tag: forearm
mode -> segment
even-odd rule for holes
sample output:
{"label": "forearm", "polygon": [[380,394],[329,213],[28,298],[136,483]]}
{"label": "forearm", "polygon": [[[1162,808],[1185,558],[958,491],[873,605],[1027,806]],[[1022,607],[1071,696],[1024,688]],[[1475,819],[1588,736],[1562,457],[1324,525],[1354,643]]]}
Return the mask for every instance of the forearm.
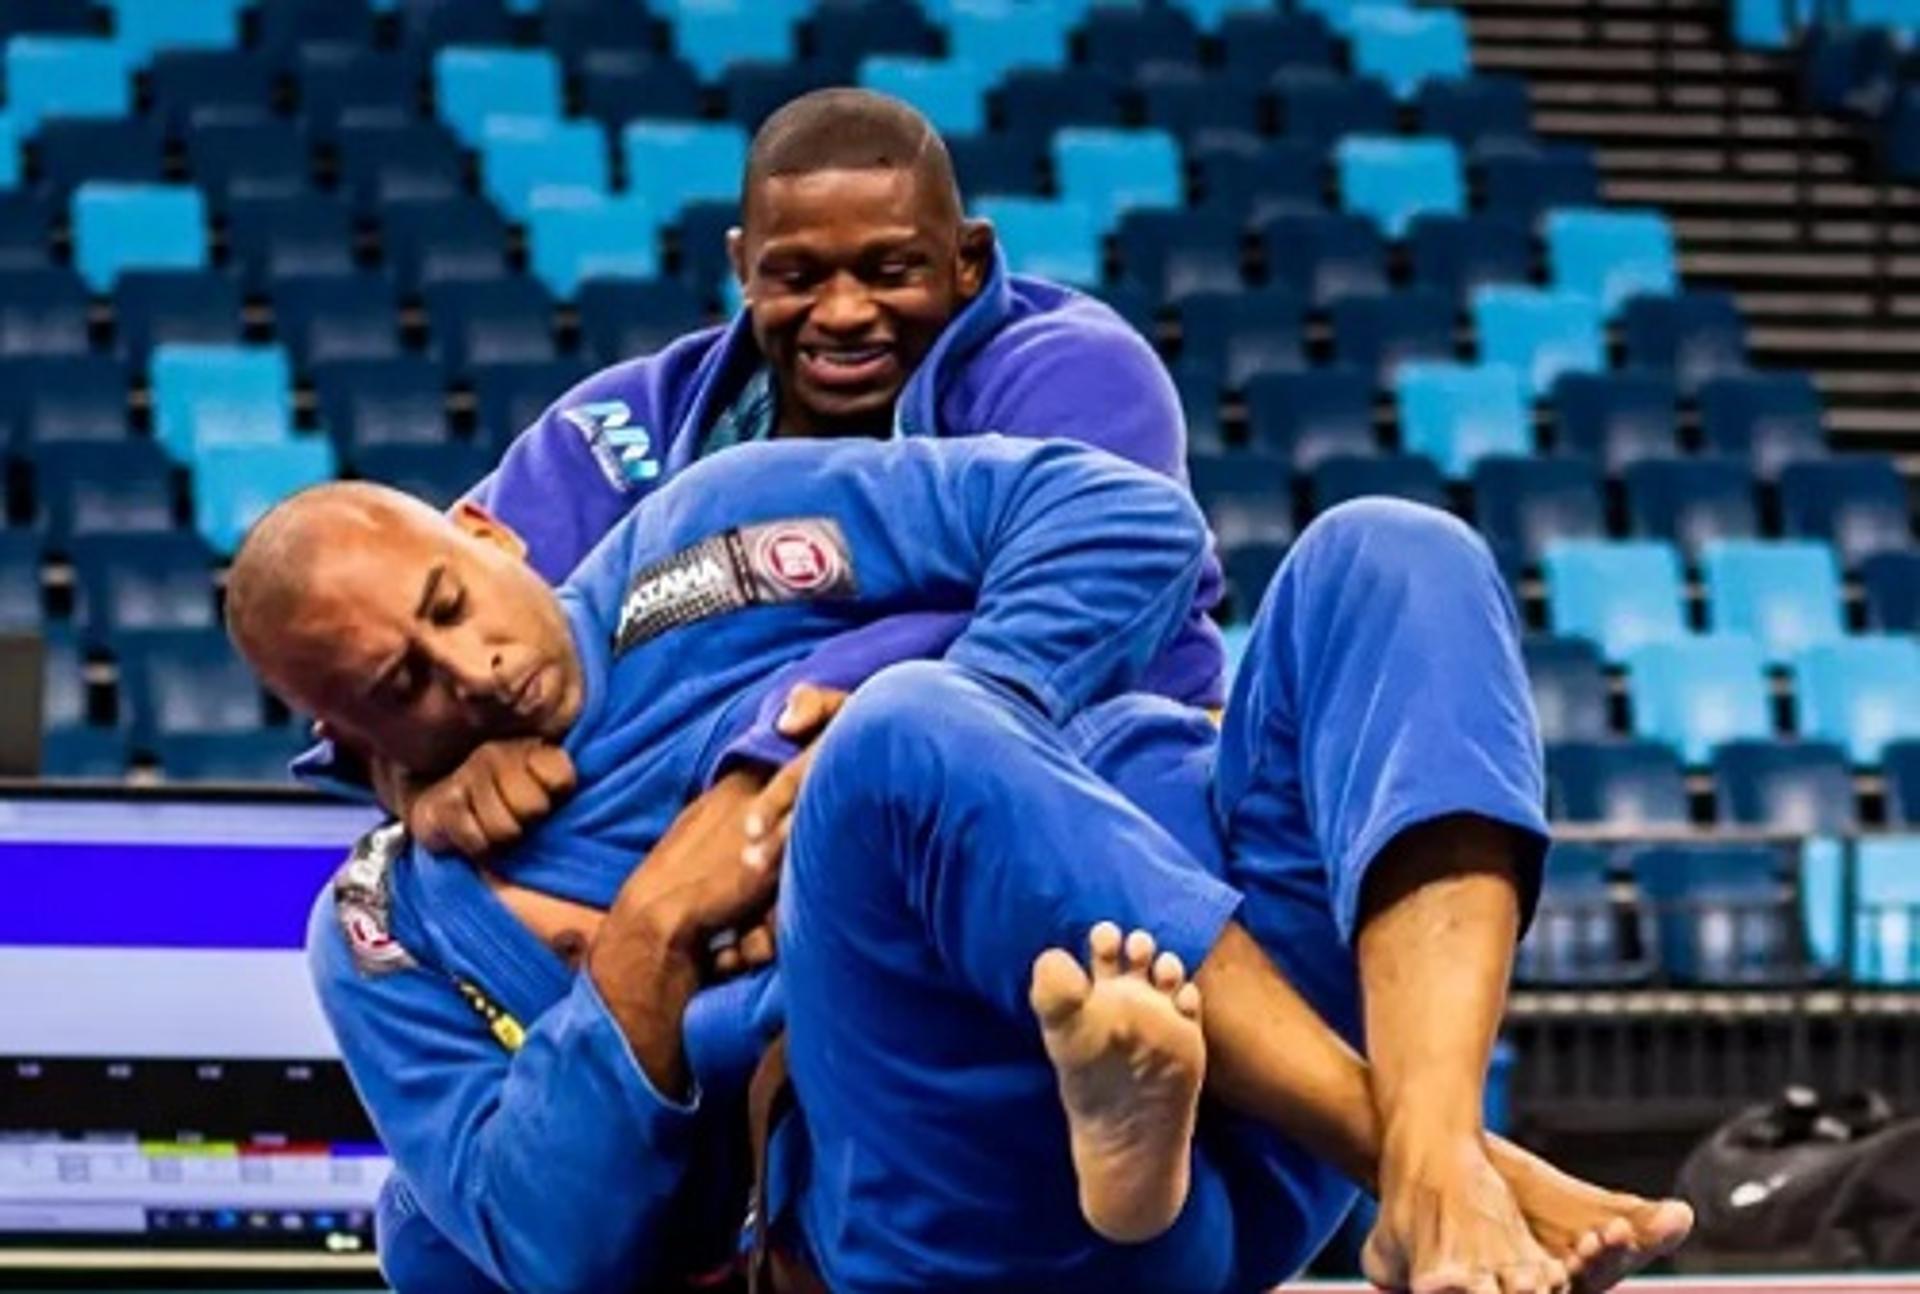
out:
{"label": "forearm", "polygon": [[668,909],[658,907],[642,911],[623,910],[618,903],[588,953],[588,971],[640,1067],[657,1090],[674,1099],[683,1099],[692,1087],[683,1045],[682,1026],[687,1007],[700,983],[694,951],[697,933]]}

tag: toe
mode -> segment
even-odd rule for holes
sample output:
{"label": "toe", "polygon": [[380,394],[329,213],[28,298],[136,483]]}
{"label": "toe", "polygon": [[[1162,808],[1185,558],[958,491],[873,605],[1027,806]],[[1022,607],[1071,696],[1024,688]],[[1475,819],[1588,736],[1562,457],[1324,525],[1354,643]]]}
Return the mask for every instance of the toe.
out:
{"label": "toe", "polygon": [[1152,935],[1144,929],[1135,929],[1127,937],[1125,943],[1126,968],[1131,973],[1141,976],[1147,975],[1153,962],[1157,946]]}
{"label": "toe", "polygon": [[1063,949],[1054,948],[1045,951],[1034,961],[1030,985],[1030,1005],[1043,1025],[1053,1026],[1072,1016],[1084,1003],[1091,989],[1091,981],[1077,960]]}
{"label": "toe", "polygon": [[1500,1294],[1497,1280],[1489,1273],[1472,1273],[1465,1266],[1446,1262],[1414,1275],[1409,1287],[1411,1294]]}
{"label": "toe", "polygon": [[1202,1005],[1202,998],[1198,986],[1190,982],[1183,985],[1173,996],[1174,1005],[1182,1014],[1190,1019],[1198,1019]]}
{"label": "toe", "polygon": [[1163,992],[1171,994],[1177,991],[1185,980],[1184,964],[1177,954],[1170,952],[1162,952],[1154,960],[1152,966],[1152,979],[1155,987]]}
{"label": "toe", "polygon": [[1111,922],[1101,922],[1093,927],[1089,935],[1089,947],[1093,976],[1097,979],[1109,978],[1118,975],[1121,971],[1122,933],[1118,925]]}

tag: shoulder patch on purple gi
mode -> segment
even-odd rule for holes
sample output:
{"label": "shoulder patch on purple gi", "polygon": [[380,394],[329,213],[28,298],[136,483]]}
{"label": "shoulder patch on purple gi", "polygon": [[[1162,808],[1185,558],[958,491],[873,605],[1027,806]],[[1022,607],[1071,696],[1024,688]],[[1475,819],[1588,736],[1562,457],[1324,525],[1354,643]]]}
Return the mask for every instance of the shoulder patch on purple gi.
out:
{"label": "shoulder patch on purple gi", "polygon": [[336,916],[357,968],[364,975],[381,975],[416,966],[415,959],[392,933],[390,869],[408,844],[403,825],[393,822],[362,835],[333,879],[333,893]]}
{"label": "shoulder patch on purple gi", "polygon": [[759,605],[812,600],[847,599],[858,595],[851,552],[839,524],[828,517],[784,519],[733,529],[714,535],[638,571],[623,601],[614,639],[616,655],[678,626]]}
{"label": "shoulder patch on purple gi", "polygon": [[625,401],[611,400],[591,403],[564,410],[561,415],[581,432],[597,464],[612,486],[622,492],[629,492],[660,476],[661,465],[653,456],[653,441],[647,428],[631,424],[631,409]]}

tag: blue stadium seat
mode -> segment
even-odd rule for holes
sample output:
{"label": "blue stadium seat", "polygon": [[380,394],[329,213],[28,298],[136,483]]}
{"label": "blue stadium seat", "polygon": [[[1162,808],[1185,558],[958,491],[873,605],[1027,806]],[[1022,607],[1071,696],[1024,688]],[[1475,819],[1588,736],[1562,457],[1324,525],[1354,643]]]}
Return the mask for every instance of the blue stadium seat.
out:
{"label": "blue stadium seat", "polygon": [[1504,151],[1481,158],[1485,213],[1514,219],[1532,226],[1543,213],[1556,208],[1593,206],[1601,201],[1599,172],[1591,151],[1575,145],[1557,145],[1530,151]]}
{"label": "blue stadium seat", "polygon": [[1516,954],[1515,975],[1524,983],[1542,985],[1617,985],[1637,979],[1643,971],[1631,957],[1624,936],[1623,913],[1613,899],[1610,883],[1610,853],[1604,846],[1558,842],[1547,853],[1540,897],[1531,928]]}
{"label": "blue stadium seat", "polygon": [[23,177],[24,161],[19,132],[12,121],[0,114],[0,192],[11,191],[18,187]]}
{"label": "blue stadium seat", "polygon": [[0,39],[22,33],[41,35],[88,35],[95,31],[95,13],[90,0],[12,0],[0,13]]}
{"label": "blue stadium seat", "polygon": [[1744,464],[1730,460],[1706,458],[1684,459],[1644,459],[1625,470],[1628,527],[1635,536],[1665,540],[1678,545],[1689,558],[1697,558],[1707,545],[1720,541],[1753,539],[1760,531],[1752,476]]}
{"label": "blue stadium seat", "polygon": [[1144,65],[1156,62],[1194,65],[1200,62],[1200,34],[1190,17],[1177,9],[1100,5],[1089,10],[1077,36],[1082,63],[1125,77],[1131,77]]}
{"label": "blue stadium seat", "polygon": [[1010,72],[989,94],[989,118],[1002,128],[1050,133],[1067,126],[1118,128],[1124,123],[1124,84],[1113,75],[1086,68],[1023,68]]}
{"label": "blue stadium seat", "polygon": [[1378,81],[1307,69],[1283,69],[1274,76],[1273,85],[1277,92],[1283,133],[1291,139],[1325,149],[1344,136],[1355,135],[1392,136],[1397,126],[1397,109],[1390,92]]}
{"label": "blue stadium seat", "polygon": [[1110,230],[1127,211],[1142,208],[1177,208],[1185,201],[1180,150],[1171,136],[1159,130],[1121,131],[1091,128],[1066,128],[1055,133],[1052,154],[1059,191],[1065,200],[1085,205],[1103,231]]}
{"label": "blue stadium seat", "polygon": [[1533,431],[1530,413],[1519,380],[1511,370],[1496,366],[1474,366],[1432,361],[1402,364],[1393,382],[1399,407],[1402,444],[1410,452],[1431,457],[1451,480],[1465,479],[1480,459],[1493,454],[1524,455],[1533,452]]}
{"label": "blue stadium seat", "polygon": [[360,6],[339,4],[332,0],[277,0],[263,9],[262,22],[264,46],[272,52],[276,20],[293,23],[276,38],[284,42],[279,48],[298,51],[294,74],[301,117],[316,139],[331,139],[348,114],[361,121],[381,116],[400,122],[414,117],[418,79],[400,56],[375,48],[371,33],[310,44],[300,42],[297,19],[311,13],[317,23],[368,24],[372,15]]}
{"label": "blue stadium seat", "polygon": [[775,112],[793,99],[814,91],[846,83],[852,79],[852,64],[836,58],[819,58],[795,61],[779,59],[769,61],[749,60],[730,64],[721,77],[721,91],[726,104],[726,117],[752,134]]}
{"label": "blue stadium seat", "polygon": [[1810,12],[1810,6],[1801,0],[1735,0],[1730,7],[1734,40],[1740,45],[1760,49],[1787,49],[1798,40]]}
{"label": "blue stadium seat", "polygon": [[358,477],[383,483],[423,499],[436,507],[445,508],[464,495],[493,464],[489,453],[476,446],[456,443],[430,446],[389,444],[366,448],[359,453],[353,466]]}
{"label": "blue stadium seat", "polygon": [[131,271],[121,274],[112,298],[119,353],[132,362],[144,367],[154,346],[171,343],[237,344],[241,339],[243,297],[233,278],[217,272]]}
{"label": "blue stadium seat", "polygon": [[1464,151],[1479,147],[1529,146],[1532,140],[1531,111],[1526,82],[1516,76],[1482,75],[1460,80],[1429,81],[1421,86],[1415,100],[1420,132],[1452,138]]}
{"label": "blue stadium seat", "polygon": [[1472,473],[1476,523],[1504,569],[1514,573],[1540,562],[1550,544],[1563,539],[1598,539],[1606,536],[1605,500],[1601,478],[1592,465],[1582,459],[1493,456],[1478,461]]}
{"label": "blue stadium seat", "polygon": [[676,0],[676,11],[672,17],[675,50],[705,82],[717,80],[730,64],[751,60],[770,62],[790,62],[797,52],[794,27],[779,16],[759,12],[754,6],[759,0]]}
{"label": "blue stadium seat", "polygon": [[1181,305],[1182,344],[1177,369],[1183,374],[1201,376],[1229,390],[1242,391],[1249,380],[1266,373],[1294,372],[1306,366],[1303,349],[1303,307],[1299,299],[1285,290],[1273,288],[1226,293],[1206,293],[1189,296]]}
{"label": "blue stadium seat", "polygon": [[1905,828],[1920,827],[1920,739],[1890,742],[1883,750],[1883,770],[1887,821],[1893,826]]}
{"label": "blue stadium seat", "polygon": [[559,299],[572,299],[583,281],[596,278],[654,279],[659,277],[658,232],[647,204],[624,197],[612,197],[589,191],[569,191],[559,194],[547,193],[536,198],[528,218],[529,265],[535,277]]}
{"label": "blue stadium seat", "polygon": [[1354,297],[1335,302],[1331,309],[1336,363],[1373,375],[1387,382],[1401,365],[1409,361],[1448,361],[1454,357],[1454,304],[1442,294],[1428,290],[1414,289],[1377,297]]}
{"label": "blue stadium seat", "polygon": [[1642,847],[1629,851],[1626,861],[1643,895],[1654,907],[1660,963],[1667,976],[1682,984],[1788,983],[1800,973],[1802,960],[1778,850],[1766,845],[1691,844]]}
{"label": "blue stadium seat", "polygon": [[1582,636],[1596,643],[1609,661],[1620,662],[1642,644],[1680,637],[1685,633],[1680,562],[1675,551],[1666,544],[1649,541],[1613,542],[1566,540],[1550,546],[1543,559],[1550,625],[1557,634]]}
{"label": "blue stadium seat", "polygon": [[[70,625],[55,623],[42,627],[43,651],[42,723],[49,736],[56,732],[78,728],[88,723],[90,717],[89,688],[84,676],[86,655]],[[54,771],[52,762],[47,760],[47,771]],[[116,767],[115,777],[124,769]]]}
{"label": "blue stadium seat", "polygon": [[736,201],[740,177],[746,165],[747,135],[737,124],[721,123],[632,122],[621,132],[628,190],[646,200],[661,217],[668,218],[690,203],[702,201]]}
{"label": "blue stadium seat", "polygon": [[1233,292],[1242,287],[1240,222],[1218,209],[1184,210],[1133,210],[1121,220],[1116,241],[1128,281],[1138,284],[1154,301],[1175,304],[1196,293]]}
{"label": "blue stadium seat", "polygon": [[1544,396],[1564,374],[1602,372],[1606,367],[1605,326],[1593,301],[1569,292],[1496,284],[1476,289],[1471,298],[1471,313],[1482,363],[1506,367],[1515,373],[1530,397]]}
{"label": "blue stadium seat", "polygon": [[1400,100],[1409,100],[1430,80],[1452,80],[1469,76],[1472,71],[1466,24],[1460,12],[1449,9],[1418,10],[1407,8],[1366,6],[1355,9],[1348,33],[1355,73],[1381,79]]}
{"label": "blue stadium seat", "polygon": [[132,63],[144,63],[158,51],[176,49],[230,49],[239,44],[239,12],[246,0],[107,0],[113,17],[116,44],[124,51]]}
{"label": "blue stadium seat", "polygon": [[504,450],[519,434],[533,424],[547,408],[587,376],[585,367],[572,359],[494,365],[477,372],[474,382],[477,410],[477,443],[495,453]]}
{"label": "blue stadium seat", "polygon": [[679,281],[636,282],[631,280],[603,279],[584,282],[576,296],[584,354],[595,366],[604,366],[659,350],[671,341],[707,322],[699,297]]}
{"label": "blue stadium seat", "polygon": [[1782,467],[1779,484],[1784,533],[1791,536],[1826,540],[1834,545],[1849,569],[1875,553],[1908,548],[1912,542],[1910,509],[1905,482],[1890,459],[1865,455],[1850,455],[1829,460],[1795,462]]}
{"label": "blue stadium seat", "polygon": [[253,111],[265,114],[274,103],[274,69],[267,59],[249,50],[190,50],[162,51],[153,60],[147,72],[155,114],[170,135],[192,142],[192,133],[187,128],[194,115],[202,110]]}
{"label": "blue stadium seat", "polygon": [[6,385],[0,389],[14,443],[21,448],[66,443],[90,443],[97,448],[125,441],[129,433],[127,374],[119,363],[103,356],[87,355],[44,358],[18,363],[19,373],[8,371]]}
{"label": "blue stadium seat", "polygon": [[1854,942],[1856,980],[1867,984],[1909,987],[1920,985],[1920,836],[1870,837],[1859,840],[1856,870],[1859,927]]}
{"label": "blue stadium seat", "polygon": [[687,204],[672,222],[673,231],[670,241],[677,251],[678,277],[707,296],[717,287],[723,293],[737,290],[736,276],[727,250],[727,235],[739,222],[739,207],[736,199],[706,201]]}
{"label": "blue stadium seat", "polygon": [[462,197],[465,165],[459,147],[442,127],[430,121],[377,118],[364,124],[351,117],[337,130],[336,141],[342,184],[357,211],[370,212],[389,202],[449,199]]}
{"label": "blue stadium seat", "polygon": [[1663,742],[1677,749],[1687,763],[1695,767],[1707,765],[1715,749],[1725,741],[1771,737],[1774,728],[1763,655],[1756,641],[1741,635],[1702,635],[1644,644],[1630,653],[1627,662],[1634,735]]}
{"label": "blue stadium seat", "polygon": [[1840,639],[1809,648],[1794,662],[1795,694],[1799,731],[1804,735],[1842,744],[1857,765],[1877,765],[1887,743],[1920,737],[1920,643],[1906,636],[1864,636]]}
{"label": "blue stadium seat", "polygon": [[857,78],[860,86],[907,101],[926,116],[943,134],[972,135],[986,129],[986,80],[974,65],[922,57],[876,56],[861,61]]}
{"label": "blue stadium seat", "polygon": [[1388,291],[1385,244],[1374,224],[1360,217],[1340,215],[1282,215],[1261,225],[1260,236],[1265,247],[1270,279],[1300,295],[1313,308],[1324,308],[1345,297],[1377,295]]}
{"label": "blue stadium seat", "polygon": [[243,733],[261,728],[265,721],[264,698],[253,675],[219,630],[159,630],[121,636],[115,646],[121,669],[122,696],[130,711],[135,743],[143,743],[161,735],[189,733]]}
{"label": "blue stadium seat", "polygon": [[1223,398],[1218,378],[1204,371],[1175,368],[1174,379],[1187,431],[1187,445],[1190,453],[1219,452],[1226,448],[1227,440],[1222,413]]}
{"label": "blue stadium seat", "polygon": [[189,169],[195,182],[209,197],[217,211],[235,199],[288,198],[305,194],[311,186],[307,142],[289,122],[262,118],[197,125],[185,134]]}
{"label": "blue stadium seat", "polygon": [[1679,454],[1676,424],[1677,393],[1670,379],[1650,374],[1617,373],[1566,373],[1554,384],[1550,396],[1556,427],[1556,447],[1560,452],[1592,456],[1608,475],[1617,475],[1641,459],[1672,457]]}
{"label": "blue stadium seat", "polygon": [[941,52],[941,32],[913,0],[830,0],[814,7],[803,35],[815,58],[830,54],[851,64],[873,55],[904,55],[933,56]]}
{"label": "blue stadium seat", "polygon": [[482,200],[463,198],[440,200],[399,201],[383,205],[381,215],[387,257],[403,289],[430,287],[437,284],[503,279],[508,273],[507,230],[499,215]]}
{"label": "blue stadium seat", "polygon": [[1155,64],[1139,76],[1139,93],[1145,108],[1145,119],[1190,146],[1195,141],[1224,134],[1257,137],[1266,122],[1266,97],[1260,82],[1225,78],[1215,69],[1183,64]]}
{"label": "blue stadium seat", "polygon": [[1252,544],[1286,545],[1295,535],[1291,495],[1291,473],[1286,460],[1278,456],[1243,451],[1190,456],[1188,466],[1194,497],[1199,501],[1222,551]]}
{"label": "blue stadium seat", "polygon": [[591,121],[504,117],[490,117],[482,129],[479,150],[484,193],[513,221],[524,223],[528,218],[539,190],[544,186],[585,189],[603,194],[610,186],[607,144],[599,126]]}
{"label": "blue stadium seat", "polygon": [[71,548],[82,620],[96,640],[105,640],[124,631],[217,628],[212,556],[194,534],[176,530],[141,534],[105,534],[74,538]]}
{"label": "blue stadium seat", "polygon": [[440,50],[433,58],[433,78],[439,118],[469,147],[479,146],[487,116],[504,115],[554,119],[562,116],[563,102],[560,68],[551,51],[474,47],[451,47]]}
{"label": "blue stadium seat", "polygon": [[1057,68],[1065,63],[1073,17],[1063,6],[1019,4],[969,5],[954,7],[947,19],[950,60],[974,67],[990,83],[1016,67]]}
{"label": "blue stadium seat", "polygon": [[1627,367],[1672,372],[1683,395],[1692,396],[1713,379],[1746,372],[1745,326],[1733,296],[1724,292],[1692,292],[1673,297],[1642,297],[1628,302],[1622,315]]}
{"label": "blue stadium seat", "polygon": [[1325,458],[1336,455],[1361,456],[1378,452],[1373,422],[1374,384],[1370,376],[1336,369],[1315,368],[1299,373],[1268,373],[1249,380],[1244,391],[1253,445],[1287,455],[1296,471],[1309,471]]}
{"label": "blue stadium seat", "polygon": [[437,365],[423,358],[399,357],[338,360],[315,366],[313,376],[321,422],[344,460],[356,466],[366,447],[393,445],[443,445],[451,439],[445,408],[445,382]]}
{"label": "blue stadium seat", "polygon": [[1598,302],[1607,316],[1612,317],[1635,296],[1672,294],[1677,286],[1676,255],[1671,227],[1664,216],[1654,211],[1558,209],[1548,213],[1543,224],[1550,278],[1559,289],[1584,295]]}
{"label": "blue stadium seat", "polygon": [[1413,220],[1423,214],[1459,215],[1465,212],[1466,195],[1457,146],[1445,138],[1350,135],[1340,140],[1333,155],[1344,209],[1373,219],[1390,239],[1402,238]]}
{"label": "blue stadium seat", "polygon": [[8,115],[23,138],[30,135],[43,119],[53,117],[126,118],[133,106],[129,61],[125,52],[110,40],[68,36],[17,35],[6,41],[3,59]]}
{"label": "blue stadium seat", "polygon": [[1697,393],[1705,442],[1712,451],[1748,459],[1762,481],[1774,481],[1787,462],[1826,456],[1821,400],[1811,378],[1803,373],[1748,373],[1720,376],[1699,386]]}
{"label": "blue stadium seat", "polygon": [[35,142],[43,191],[62,200],[87,181],[137,185],[159,184],[163,177],[163,140],[158,127],[150,120],[66,119],[55,118],[43,123]]}
{"label": "blue stadium seat", "polygon": [[1546,764],[1549,799],[1553,820],[1577,823],[1601,823],[1627,829],[1687,824],[1690,812],[1684,774],[1675,751],[1664,744],[1627,739],[1613,742],[1568,742],[1548,747]]}
{"label": "blue stadium seat", "polygon": [[276,445],[287,442],[293,423],[291,372],[286,353],[277,347],[171,344],[155,348],[150,362],[154,431],[157,442],[178,460],[192,464],[203,458],[206,447],[237,443]]}
{"label": "blue stadium seat", "polygon": [[[612,130],[638,118],[671,119],[696,119],[701,111],[702,92],[697,76],[680,59],[646,50],[627,48],[589,48],[583,53],[577,71],[582,112]],[[623,5],[623,13],[641,16]]]}
{"label": "blue stadium seat", "polygon": [[59,444],[41,447],[34,455],[35,494],[39,505],[41,523],[51,543],[61,545],[74,535],[116,532],[153,532],[174,526],[176,510],[172,468],[159,448],[148,441],[130,440],[117,446],[111,455],[102,455],[99,445],[82,443]]}
{"label": "blue stadium seat", "polygon": [[79,186],[73,197],[74,260],[81,277],[96,293],[108,292],[121,272],[132,269],[201,269],[208,263],[205,202],[198,190],[179,186],[133,185],[91,182]]}
{"label": "blue stadium seat", "polygon": [[266,288],[279,279],[295,277],[344,276],[356,273],[353,224],[349,211],[340,200],[315,194],[300,197],[233,200],[228,211],[228,260],[239,267],[244,282],[257,291]]}
{"label": "blue stadium seat", "polygon": [[1854,833],[1859,825],[1853,782],[1844,749],[1830,743],[1811,741],[1786,742],[1758,739],[1725,743],[1714,753],[1713,766],[1718,818],[1722,823],[1801,835]]}
{"label": "blue stadium seat", "polygon": [[553,359],[557,353],[553,332],[553,303],[546,291],[530,279],[518,278],[495,282],[443,283],[426,289],[425,297],[437,355],[449,372],[461,373],[489,364]]}
{"label": "blue stadium seat", "polygon": [[1709,623],[1715,632],[1745,634],[1761,644],[1773,664],[1784,664],[1808,647],[1843,636],[1842,593],[1839,571],[1831,547],[1811,542],[1724,541],[1706,545],[1701,558],[1707,593]]}
{"label": "blue stadium seat", "polygon": [[201,453],[194,480],[194,527],[216,552],[232,554],[250,526],[274,504],[299,490],[336,477],[336,459],[330,442],[322,436],[304,436],[278,444],[233,443],[210,446]]}
{"label": "blue stadium seat", "polygon": [[193,733],[158,737],[151,743],[163,779],[170,781],[231,785],[288,783],[290,761],[312,742],[302,726],[288,725],[243,733]]}
{"label": "blue stadium seat", "polygon": [[1084,205],[1045,199],[1007,196],[983,198],[974,203],[974,214],[991,222],[1014,272],[1050,278],[1079,286],[1092,286],[1102,279],[1101,231],[1095,217]]}
{"label": "blue stadium seat", "polygon": [[0,530],[0,631],[39,631],[45,618],[42,602],[42,556],[39,536],[24,530]]}
{"label": "blue stadium seat", "polygon": [[50,204],[41,198],[20,193],[0,192],[0,273],[48,268],[51,264],[53,212]]}
{"label": "blue stadium seat", "polygon": [[1530,635],[1523,643],[1523,656],[1543,742],[1550,744],[1570,742],[1604,742],[1610,735],[1610,689],[1596,648],[1584,639]]}
{"label": "blue stadium seat", "polygon": [[418,58],[429,52],[450,46],[481,47],[503,45],[513,40],[512,19],[504,0],[390,0],[383,0],[399,17],[399,38],[403,49]]}
{"label": "blue stadium seat", "polygon": [[1317,69],[1332,71],[1339,67],[1340,53],[1335,37],[1318,14],[1286,13],[1262,5],[1227,16],[1218,29],[1218,43],[1224,55],[1226,71],[1237,77],[1257,76],[1263,78],[1281,69]]}
{"label": "blue stadium seat", "polygon": [[1893,551],[1872,555],[1859,564],[1866,605],[1868,628],[1880,632],[1920,634],[1920,551]]}
{"label": "blue stadium seat", "polygon": [[398,307],[391,283],[381,275],[362,274],[357,276],[284,279],[276,284],[272,295],[276,335],[303,371],[337,360],[385,359],[399,355]]}
{"label": "blue stadium seat", "polygon": [[1311,492],[1315,512],[1321,512],[1351,499],[1376,495],[1402,498],[1438,508],[1446,507],[1446,488],[1433,461],[1422,455],[1355,456],[1335,454],[1322,459],[1310,470]]}
{"label": "blue stadium seat", "polygon": [[963,194],[973,197],[992,195],[1040,196],[1040,177],[1048,143],[1042,136],[1018,131],[951,137],[946,141]]}
{"label": "blue stadium seat", "polygon": [[1200,203],[1208,209],[1234,213],[1257,222],[1279,214],[1317,212],[1326,208],[1322,153],[1310,145],[1287,141],[1272,141],[1236,134],[1222,136],[1208,135],[1188,143],[1188,159],[1197,169]]}
{"label": "blue stadium seat", "polygon": [[1415,283],[1441,291],[1456,300],[1464,300],[1482,286],[1501,284],[1525,284],[1530,277],[1533,257],[1530,232],[1523,224],[1495,217],[1427,214],[1412,220],[1406,235]]}
{"label": "blue stadium seat", "polygon": [[120,781],[126,774],[129,755],[127,734],[123,730],[81,727],[52,730],[44,733],[41,750],[42,775],[49,778],[102,782]]}
{"label": "blue stadium seat", "polygon": [[84,354],[89,348],[87,293],[75,274],[61,268],[0,273],[0,358]]}
{"label": "blue stadium seat", "polygon": [[1222,553],[1221,560],[1226,587],[1226,607],[1235,622],[1247,622],[1255,615],[1264,596],[1286,555],[1286,545],[1272,543],[1249,543]]}
{"label": "blue stadium seat", "polygon": [[1879,134],[1884,167],[1890,175],[1904,182],[1920,179],[1920,93],[1910,84],[1902,87],[1889,110]]}

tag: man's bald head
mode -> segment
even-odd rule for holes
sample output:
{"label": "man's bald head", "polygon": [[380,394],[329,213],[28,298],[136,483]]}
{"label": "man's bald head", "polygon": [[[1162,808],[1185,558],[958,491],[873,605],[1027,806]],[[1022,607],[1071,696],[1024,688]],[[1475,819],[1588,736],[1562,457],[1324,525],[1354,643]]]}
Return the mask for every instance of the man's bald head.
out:
{"label": "man's bald head", "polygon": [[755,194],[766,179],[808,175],[831,170],[903,170],[915,174],[923,200],[939,204],[946,219],[958,221],[963,208],[950,156],[942,139],[925,116],[904,101],[863,89],[837,88],[814,91],[790,101],[767,119],[756,134],[750,150],[741,195],[742,226],[751,226]]}

